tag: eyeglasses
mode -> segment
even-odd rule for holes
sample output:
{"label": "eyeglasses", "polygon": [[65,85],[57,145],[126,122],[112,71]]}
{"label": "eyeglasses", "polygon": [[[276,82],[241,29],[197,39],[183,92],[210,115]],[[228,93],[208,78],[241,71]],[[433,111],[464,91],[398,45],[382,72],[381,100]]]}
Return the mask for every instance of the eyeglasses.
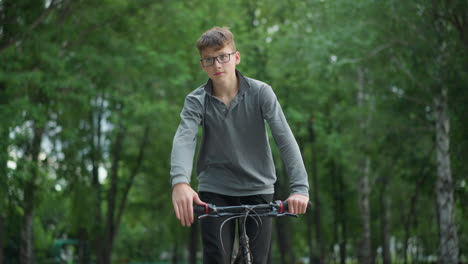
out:
{"label": "eyeglasses", "polygon": [[230,56],[236,53],[236,50],[235,52],[224,54],[218,55],[220,56],[205,58],[200,60],[200,61],[204,67],[208,67],[214,65],[216,59],[220,64],[229,62],[230,60]]}

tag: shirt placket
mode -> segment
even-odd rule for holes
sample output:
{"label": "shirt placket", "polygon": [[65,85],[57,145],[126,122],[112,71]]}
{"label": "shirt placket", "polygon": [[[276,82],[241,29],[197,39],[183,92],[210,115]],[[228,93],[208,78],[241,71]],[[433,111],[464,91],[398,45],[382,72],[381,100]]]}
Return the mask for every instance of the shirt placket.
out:
{"label": "shirt placket", "polygon": [[218,114],[216,115],[219,115],[223,118],[221,119],[225,119],[229,111],[225,104],[220,100],[214,96],[210,95],[211,99],[212,99],[211,102],[213,102],[213,105],[216,110],[216,111]]}
{"label": "shirt placket", "polygon": [[227,112],[227,114],[233,111],[236,107],[242,100],[244,97],[244,93],[242,92],[235,96],[235,97],[232,101],[230,107]]}

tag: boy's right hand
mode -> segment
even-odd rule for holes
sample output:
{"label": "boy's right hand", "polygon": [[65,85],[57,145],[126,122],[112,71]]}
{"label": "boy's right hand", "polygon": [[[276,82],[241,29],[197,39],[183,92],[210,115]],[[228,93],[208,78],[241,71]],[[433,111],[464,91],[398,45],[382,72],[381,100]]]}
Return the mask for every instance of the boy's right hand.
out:
{"label": "boy's right hand", "polygon": [[199,197],[197,193],[193,190],[189,184],[185,183],[180,183],[173,186],[172,195],[172,200],[176,217],[180,220],[182,225],[185,226],[190,227],[194,220],[193,207],[194,202],[199,205],[204,205],[207,203],[202,202]]}

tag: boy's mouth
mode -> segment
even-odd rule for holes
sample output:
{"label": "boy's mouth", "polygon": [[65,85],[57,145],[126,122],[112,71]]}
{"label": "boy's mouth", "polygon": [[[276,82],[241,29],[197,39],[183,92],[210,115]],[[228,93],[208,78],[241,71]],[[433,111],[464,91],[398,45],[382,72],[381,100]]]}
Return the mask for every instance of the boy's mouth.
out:
{"label": "boy's mouth", "polygon": [[217,76],[223,74],[223,72],[216,72],[215,75]]}

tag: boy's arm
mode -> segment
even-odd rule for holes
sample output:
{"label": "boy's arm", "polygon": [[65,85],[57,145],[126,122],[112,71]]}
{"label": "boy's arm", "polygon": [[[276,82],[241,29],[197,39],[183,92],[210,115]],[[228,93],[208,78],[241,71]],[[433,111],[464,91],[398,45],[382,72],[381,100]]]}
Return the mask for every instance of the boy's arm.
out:
{"label": "boy's arm", "polygon": [[200,204],[204,204],[199,198],[197,193],[189,186],[192,169],[194,154],[196,146],[196,139],[199,125],[202,121],[203,109],[199,101],[189,95],[185,101],[184,107],[181,113],[181,121],[174,137],[171,158],[171,171],[172,199],[175,213],[177,217],[181,222],[183,226],[190,226],[193,222],[193,202]]}
{"label": "boy's arm", "polygon": [[170,173],[171,177],[171,185],[173,186],[179,183],[190,183],[190,179],[192,171],[193,161],[196,145],[196,140],[198,129],[198,127],[202,120],[202,106],[196,99],[188,95],[185,100],[184,106],[180,115],[181,120],[173,140],[173,144],[171,156],[171,169]]}
{"label": "boy's arm", "polygon": [[283,162],[286,167],[287,172],[290,178],[291,195],[288,201],[292,202],[294,208],[301,213],[305,212],[305,208],[307,207],[309,192],[308,178],[300,151],[299,147],[289,126],[279,103],[274,92],[271,87],[266,86],[262,88],[261,99],[261,105],[263,116],[268,123],[277,146],[280,152]]}

